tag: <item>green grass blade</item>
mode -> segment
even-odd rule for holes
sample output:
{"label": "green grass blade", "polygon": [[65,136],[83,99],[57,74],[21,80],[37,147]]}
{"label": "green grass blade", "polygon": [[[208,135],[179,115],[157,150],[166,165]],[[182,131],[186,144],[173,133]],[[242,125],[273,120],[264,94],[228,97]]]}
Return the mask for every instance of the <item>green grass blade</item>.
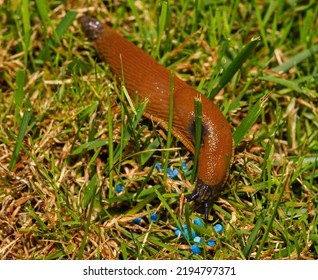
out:
{"label": "green grass blade", "polygon": [[[261,253],[263,249],[268,236],[273,224],[274,219],[277,213],[278,208],[281,202],[282,197],[285,191],[285,185],[287,185],[283,183],[283,178],[285,182],[287,179],[288,181],[288,177],[281,176],[281,181],[279,184],[279,194],[277,199],[275,202],[274,207],[273,209],[269,208],[268,209],[268,214],[270,214],[270,218],[266,227],[265,233],[263,235],[259,246],[257,251],[255,259],[258,259],[260,254]],[[286,166],[286,162],[284,162],[284,165],[282,169],[282,174],[285,174]]]}
{"label": "green grass blade", "polygon": [[23,139],[26,133],[29,123],[31,116],[31,109],[27,109],[24,113],[19,131],[17,139],[13,152],[10,163],[9,168],[10,171],[12,171],[17,161],[21,147]]}
{"label": "green grass blade", "polygon": [[304,93],[304,90],[300,88],[300,87],[296,81],[292,81],[281,78],[270,76],[263,76],[258,78],[261,80],[263,80],[278,84],[284,86],[293,90],[299,93]]}
{"label": "green grass blade", "polygon": [[171,70],[170,77],[170,89],[169,102],[170,100],[169,107],[169,116],[168,125],[167,138],[165,158],[164,167],[164,180],[166,180],[167,176],[167,172],[169,159],[170,151],[169,151],[171,143],[172,133],[173,114],[174,98],[174,74]]}
{"label": "green grass blade", "polygon": [[25,94],[24,95],[25,76],[25,71],[24,69],[20,69],[17,71],[16,82],[16,87],[14,93],[15,110],[14,111],[16,125],[20,125],[21,120],[20,113],[22,109],[23,102]]}
{"label": "green grass blade", "polygon": [[154,141],[150,142],[148,146],[146,147],[145,148],[145,152],[141,154],[141,165],[143,165],[152,157],[156,150],[157,149],[159,148],[160,144],[160,142],[158,138],[155,138]]}
{"label": "green grass blade", "polygon": [[123,255],[123,260],[128,260],[128,256],[127,247],[126,243],[122,242],[120,246],[122,255]]}
{"label": "green grass blade", "polygon": [[258,37],[252,39],[238,54],[232,62],[225,70],[221,77],[217,80],[216,85],[212,90],[208,97],[212,99],[232,78],[251,54],[252,54],[257,45],[260,40]]}
{"label": "green grass blade", "polygon": [[127,0],[127,2],[129,6],[130,7],[138,25],[138,27],[143,36],[143,41],[145,45],[145,49],[149,49],[148,48],[147,31],[146,26],[142,21],[140,17],[140,13],[137,8],[135,4],[137,3],[133,0]]}
{"label": "green grass blade", "polygon": [[312,56],[316,53],[318,52],[318,44],[315,44],[317,45],[313,45],[310,49],[307,49],[303,51],[288,59],[287,61],[280,65],[272,69],[274,71],[280,73],[284,73],[288,71],[290,69],[306,59]]}
{"label": "green grass blade", "polygon": [[63,38],[62,37],[66,32],[71,25],[72,25],[77,14],[77,12],[73,11],[67,11],[66,15],[63,17],[56,29],[56,32],[55,30],[57,40],[59,41]]}
{"label": "green grass blade", "polygon": [[85,194],[84,201],[84,205],[88,205],[89,202],[91,204],[90,205],[86,221],[84,233],[82,240],[81,246],[79,250],[77,258],[80,260],[82,259],[86,244],[87,240],[88,233],[91,222],[92,213],[94,208],[94,204],[95,200],[96,192],[98,185],[98,179],[97,174],[94,174],[89,183],[87,187],[89,191]]}
{"label": "green grass blade", "polygon": [[263,16],[262,10],[257,5],[257,1],[253,1],[254,10],[256,18],[257,18],[257,22],[259,27],[259,31],[262,37],[263,42],[266,49],[269,50],[268,40],[266,34],[266,24],[265,20],[262,19],[262,14]]}
{"label": "green grass blade", "polygon": [[162,195],[158,190],[155,190],[155,192],[160,201],[162,202],[164,206],[167,210],[176,224],[181,230],[182,228],[182,227],[179,221],[174,213],[174,212],[169,205],[165,199]]}
{"label": "green grass blade", "polygon": [[264,95],[264,97],[258,100],[250,109],[247,115],[236,129],[233,134],[233,138],[235,143],[235,148],[248,132],[249,130],[256,121],[258,118],[262,110],[265,108],[267,99],[267,95]]}
{"label": "green grass blade", "polygon": [[47,1],[37,0],[35,0],[36,5],[38,13],[41,19],[44,32],[45,37],[47,33],[47,24],[48,24],[52,27],[53,27],[51,23],[47,6]]}
{"label": "green grass blade", "polygon": [[127,211],[126,215],[129,216],[134,215],[141,211],[147,204],[154,200],[157,196],[156,192],[155,194],[154,192],[153,194],[149,195],[136,204],[133,208],[128,211]]}
{"label": "green grass blade", "polygon": [[108,140],[104,139],[96,139],[98,140],[91,141],[80,145],[73,150],[73,151],[69,154],[73,156],[76,155],[81,154],[88,151],[94,150],[94,149],[102,147],[108,144]]}
{"label": "green grass blade", "polygon": [[195,112],[195,145],[194,162],[192,171],[191,182],[193,184],[196,178],[197,169],[198,163],[199,151],[201,146],[202,140],[202,102],[200,99],[196,98],[195,98],[194,102]]}
{"label": "green grass blade", "polygon": [[[185,223],[189,237],[189,240],[193,240],[194,236],[193,235],[192,226],[190,222],[190,218],[191,212],[189,204],[190,203],[186,203],[185,208],[185,213],[184,217]],[[183,231],[183,228],[181,228],[181,231]]]}
{"label": "green grass blade", "polygon": [[41,18],[42,24],[44,31],[44,39],[46,39],[46,31],[49,25],[53,32],[53,38],[47,39],[44,45],[36,59],[39,64],[43,63],[43,61],[51,59],[51,49],[55,47],[60,44],[62,37],[66,32],[68,28],[72,25],[75,18],[77,14],[75,11],[67,11],[66,15],[62,19],[59,24],[56,28],[51,21],[47,13],[47,7],[45,6],[43,1],[37,0],[36,2],[38,11]]}
{"label": "green grass blade", "polygon": [[160,57],[159,52],[162,39],[166,23],[167,19],[168,4],[166,1],[162,1],[161,4],[161,10],[159,18],[158,30],[157,43],[156,50],[154,56],[155,58],[159,58]]}
{"label": "green grass blade", "polygon": [[110,171],[109,172],[109,182],[108,193],[108,197],[111,198],[114,196],[113,181],[113,177],[114,173],[113,169],[114,165],[114,153],[113,134],[113,119],[111,105],[110,85],[108,83],[107,88],[107,104],[108,108],[107,112],[108,112],[107,116],[108,122],[108,167]]}
{"label": "green grass blade", "polygon": [[264,213],[261,213],[258,218],[254,227],[247,241],[247,243],[243,249],[243,254],[247,259],[251,253],[253,249],[256,245],[258,240],[259,232],[263,224],[265,218]]}
{"label": "green grass blade", "polygon": [[195,0],[194,6],[193,21],[192,29],[192,33],[196,31],[197,30],[198,30],[199,14],[199,1],[197,0]]}
{"label": "green grass blade", "polygon": [[22,18],[24,34],[23,39],[24,37],[24,62],[25,68],[28,64],[28,58],[30,45],[31,35],[30,13],[29,6],[30,8],[30,4],[28,0],[23,0],[22,5]]}
{"label": "green grass blade", "polygon": [[184,258],[184,259],[188,259],[188,251],[184,251],[176,248],[168,244],[163,242],[158,239],[151,237],[149,238],[151,242],[162,248],[164,248],[168,251],[174,252],[179,254],[185,257]]}
{"label": "green grass blade", "polygon": [[95,194],[98,182],[98,179],[96,175],[94,176],[93,176],[87,185],[84,192],[84,196],[83,205],[85,209],[92,200],[92,198]]}
{"label": "green grass blade", "polygon": [[45,223],[41,218],[35,211],[33,207],[31,205],[27,207],[27,209],[29,213],[36,221],[42,230],[45,231],[47,230],[47,227]]}

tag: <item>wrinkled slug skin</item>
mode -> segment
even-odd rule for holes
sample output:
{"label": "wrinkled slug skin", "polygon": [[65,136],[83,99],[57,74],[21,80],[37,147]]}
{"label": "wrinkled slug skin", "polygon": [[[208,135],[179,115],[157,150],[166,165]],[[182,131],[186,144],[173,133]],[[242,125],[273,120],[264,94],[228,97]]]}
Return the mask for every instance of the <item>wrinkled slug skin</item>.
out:
{"label": "wrinkled slug skin", "polygon": [[[216,105],[206,97],[175,76],[174,81],[174,89],[173,133],[193,154],[194,150],[193,136],[194,118],[194,98],[199,97],[202,101],[202,141],[199,155],[197,184],[193,193],[187,198],[203,205],[206,219],[207,218],[211,200],[215,198],[222,187],[227,177],[233,150],[231,129],[229,124]],[[98,54],[109,65],[112,70],[124,83],[133,100],[137,91],[139,99],[147,101],[145,116],[159,123],[162,127],[167,128],[169,113],[170,71],[158,63],[150,56],[110,28],[105,26],[95,19],[82,16],[79,20],[86,35],[93,43]]]}

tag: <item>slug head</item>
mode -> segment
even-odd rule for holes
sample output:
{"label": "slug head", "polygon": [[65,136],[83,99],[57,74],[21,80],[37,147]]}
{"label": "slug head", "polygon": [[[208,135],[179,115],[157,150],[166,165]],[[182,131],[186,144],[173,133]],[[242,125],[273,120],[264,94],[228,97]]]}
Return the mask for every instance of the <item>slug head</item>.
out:
{"label": "slug head", "polygon": [[186,197],[189,202],[193,201],[196,205],[201,207],[204,214],[204,218],[207,222],[208,221],[208,217],[211,205],[212,205],[213,200],[217,197],[222,186],[212,186],[206,185],[199,177],[197,180],[196,186],[194,190],[191,194],[187,195]]}
{"label": "slug head", "polygon": [[186,130],[187,136],[195,146],[195,125],[194,102],[194,98],[200,98],[202,103],[202,122],[200,146],[198,161],[197,183],[193,193],[187,196],[188,201],[193,201],[198,205],[202,206],[206,221],[208,217],[209,210],[213,200],[216,198],[221,190],[228,175],[233,149],[233,143],[230,125],[218,108],[213,102],[190,87],[179,90],[175,92],[175,98],[178,99],[178,105],[174,108],[175,116]]}
{"label": "slug head", "polygon": [[82,29],[86,36],[90,41],[95,41],[102,32],[103,31],[103,27],[102,23],[95,18],[91,18],[84,15],[85,16],[81,16],[78,20],[80,24]]}

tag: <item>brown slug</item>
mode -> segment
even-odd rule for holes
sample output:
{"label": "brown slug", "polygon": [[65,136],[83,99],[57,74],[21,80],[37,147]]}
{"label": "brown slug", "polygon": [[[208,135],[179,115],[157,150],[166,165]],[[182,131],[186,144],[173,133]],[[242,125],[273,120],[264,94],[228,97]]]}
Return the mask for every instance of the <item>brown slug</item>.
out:
{"label": "brown slug", "polygon": [[[187,200],[203,206],[205,218],[207,220],[211,202],[215,199],[222,188],[228,175],[233,151],[233,143],[231,129],[229,124],[216,105],[209,99],[184,82],[174,75],[173,129],[172,133],[194,154],[195,124],[194,99],[198,96],[202,101],[202,137],[198,160],[197,182],[193,193],[187,196]],[[112,70],[124,83],[133,100],[137,93],[141,101],[147,100],[144,116],[158,123],[164,128],[168,129],[170,85],[170,71],[160,64],[150,56],[130,42],[125,39],[111,28],[103,25],[97,19],[81,16],[79,21],[86,36],[92,41],[99,56],[109,65]]]}

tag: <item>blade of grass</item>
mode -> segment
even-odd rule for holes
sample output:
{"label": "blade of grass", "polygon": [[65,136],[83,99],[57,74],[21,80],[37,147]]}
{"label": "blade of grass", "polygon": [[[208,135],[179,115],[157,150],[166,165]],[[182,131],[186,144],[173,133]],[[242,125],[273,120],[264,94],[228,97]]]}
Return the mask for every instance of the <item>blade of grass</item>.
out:
{"label": "blade of grass", "polygon": [[248,258],[254,248],[257,244],[260,229],[262,228],[265,217],[264,213],[261,213],[258,218],[254,227],[247,241],[247,243],[243,249],[243,254],[245,258]]}
{"label": "blade of grass", "polygon": [[135,199],[139,199],[138,198],[140,194],[143,190],[146,184],[149,180],[152,174],[157,162],[157,159],[155,159],[153,164],[146,177],[142,183],[139,189],[138,190],[135,195]]}
{"label": "blade of grass", "polygon": [[280,65],[272,69],[274,71],[280,73],[284,73],[286,72],[293,67],[294,67],[301,62],[318,52],[318,44],[311,46],[310,48],[303,51],[288,59],[287,61]]}
{"label": "blade of grass", "polygon": [[243,90],[240,91],[239,94],[237,94],[234,101],[232,101],[229,107],[226,111],[223,111],[223,112],[226,116],[226,113],[234,110],[239,108],[240,104],[240,102],[242,99],[246,94],[246,93],[255,80],[254,79],[250,79],[246,81],[246,85],[244,86]]}
{"label": "blade of grass", "polygon": [[155,190],[155,192],[160,201],[162,202],[164,206],[167,210],[176,224],[181,230],[183,229],[179,221],[171,208],[160,192],[157,190]]}
{"label": "blade of grass", "polygon": [[260,114],[263,109],[265,108],[268,94],[266,94],[254,104],[249,111],[247,115],[243,120],[239,126],[234,132],[233,134],[233,138],[235,143],[235,148],[247,133],[252,126],[256,121]]}
{"label": "blade of grass", "polygon": [[167,178],[167,172],[169,159],[170,151],[169,151],[171,143],[172,133],[173,112],[174,100],[174,74],[172,70],[170,73],[170,88],[169,103],[169,114],[168,127],[167,136],[166,149],[164,167],[164,180],[168,179]]}
{"label": "blade of grass", "polygon": [[145,148],[145,152],[141,154],[141,165],[143,166],[151,157],[159,146],[160,144],[160,142],[158,138],[155,138],[154,141],[150,142],[148,146],[146,147]]}
{"label": "blade of grass", "polygon": [[124,95],[127,100],[130,107],[133,112],[134,115],[137,115],[137,113],[134,105],[130,95],[127,90],[124,84],[123,83],[121,87],[123,94],[124,92]]}
{"label": "blade of grass", "polygon": [[258,78],[261,80],[263,80],[267,81],[284,86],[293,90],[300,93],[304,93],[305,91],[299,87],[298,83],[294,81],[288,80],[282,78],[270,76],[263,76]]}
{"label": "blade of grass", "polygon": [[[124,135],[129,131],[126,129],[125,118],[125,110],[123,102],[121,102],[121,117],[120,132],[121,130],[120,144],[116,150],[115,150],[114,154],[115,160],[118,156],[120,162],[122,161],[123,153],[125,147],[127,142],[126,143]],[[122,88],[120,92],[120,94],[121,100],[125,100],[125,93]],[[117,173],[119,174],[120,172],[120,168],[119,166]],[[128,138],[129,137],[125,138],[128,139]]]}
{"label": "blade of grass", "polygon": [[88,151],[94,150],[94,149],[102,147],[108,144],[108,140],[104,139],[96,139],[98,140],[91,141],[80,145],[74,149],[75,150],[71,152],[70,155],[76,155],[81,154]]}
{"label": "blade of grass", "polygon": [[191,178],[191,183],[193,184],[196,178],[196,177],[198,162],[199,151],[201,146],[202,136],[202,103],[201,99],[197,98],[196,97],[194,101],[195,111],[195,146],[194,161]]}
{"label": "blade of grass", "polygon": [[142,209],[149,203],[158,196],[154,193],[150,195],[149,195],[138,203],[137,204],[136,206],[126,212],[127,217],[128,216],[135,215],[137,213]]}
{"label": "blade of grass", "polygon": [[252,39],[238,54],[232,62],[225,70],[223,74],[217,79],[216,84],[216,85],[208,95],[208,96],[211,100],[221,89],[225,87],[225,86],[232,78],[251,54],[252,54],[257,45],[261,38],[257,37]]}
{"label": "blade of grass", "polygon": [[140,17],[140,13],[137,9],[136,5],[134,4],[137,3],[133,0],[127,0],[128,4],[131,9],[135,19],[136,19],[137,24],[139,29],[141,32],[143,36],[144,48],[147,49],[149,48],[147,37],[147,28],[145,24],[141,21]]}
{"label": "blade of grass", "polygon": [[42,22],[42,24],[44,36],[46,36],[47,32],[47,24],[49,24],[52,29],[54,33],[55,31],[55,29],[50,20],[50,18],[48,12],[47,6],[44,4],[48,4],[47,3],[46,1],[36,0],[35,1],[36,5],[38,13],[39,13],[40,18]]}
{"label": "blade of grass", "polygon": [[121,246],[121,251],[123,258],[123,260],[128,260],[128,256],[127,247],[126,243],[122,242],[120,248]]}
{"label": "blade of grass", "polygon": [[29,8],[30,4],[28,0],[23,0],[22,5],[22,18],[24,34],[23,38],[24,40],[24,64],[26,68],[28,64],[28,58],[30,45],[31,35],[30,15]]}
{"label": "blade of grass", "polygon": [[20,113],[21,112],[24,98],[24,94],[25,76],[25,71],[24,69],[20,69],[17,71],[16,80],[16,87],[14,93],[15,111],[14,109],[15,121],[15,125],[20,125],[21,120]]}
{"label": "blade of grass", "polygon": [[[163,53],[166,54],[171,50],[171,44],[172,46],[171,37],[171,32],[170,34],[171,28],[171,10],[170,1],[167,1],[167,14],[165,24],[165,42],[164,49]],[[163,56],[164,58],[164,55]]]}
{"label": "blade of grass", "polygon": [[159,52],[162,38],[165,27],[166,22],[167,18],[168,3],[165,1],[161,1],[161,12],[160,12],[158,28],[157,44],[154,55],[155,58],[159,58],[160,57]]}
{"label": "blade of grass", "polygon": [[157,194],[154,193],[155,190],[161,191],[163,190],[163,186],[157,185],[152,188],[139,191],[141,192],[136,193],[134,199],[145,197],[145,198],[138,202],[137,205],[127,211],[126,214],[128,216],[134,215],[138,213],[142,209],[149,203],[157,197]]}
{"label": "blade of grass", "polygon": [[26,207],[26,208],[31,215],[36,221],[42,230],[45,231],[47,230],[47,226],[43,220],[41,218],[35,211],[33,207],[30,205]]}
{"label": "blade of grass", "polygon": [[114,196],[113,182],[114,170],[113,172],[114,162],[114,155],[113,134],[113,119],[111,107],[111,102],[110,97],[111,99],[110,88],[110,84],[107,84],[107,90],[106,88],[107,94],[107,104],[108,108],[107,112],[108,112],[107,116],[108,120],[108,165],[109,170],[109,182],[108,193],[108,197],[111,198]]}
{"label": "blade of grass", "polygon": [[86,208],[90,202],[91,200],[92,202],[92,197],[95,195],[96,187],[98,180],[97,176],[93,176],[87,185],[84,191],[84,199],[83,204],[84,208]]}
{"label": "blade of grass", "polygon": [[223,215],[224,215],[225,218],[229,220],[232,218],[230,213],[229,213],[225,210],[219,206],[215,203],[214,202],[212,207],[213,209],[214,210],[221,213]]}
{"label": "blade of grass", "polygon": [[73,23],[75,18],[76,18],[77,12],[70,10],[71,11],[67,11],[66,15],[64,16],[58,25],[55,31],[55,37],[59,43],[62,38],[62,37]]}
{"label": "blade of grass", "polygon": [[[45,5],[43,5],[43,1],[37,1],[37,4],[38,10],[42,21],[44,30],[46,30],[48,25],[52,28],[53,32],[53,39],[51,38],[47,39],[45,44],[36,58],[37,62],[40,63],[44,63],[42,62],[48,60],[52,57],[50,55],[51,53],[51,48],[55,48],[60,42],[62,37],[70,26],[71,26],[77,14],[76,12],[72,11],[67,11],[66,15],[63,17],[59,24],[55,29],[55,27],[48,16]],[[44,40],[46,39],[45,37]]]}
{"label": "blade of grass", "polygon": [[[129,110],[124,100],[121,100],[122,107],[124,111],[127,116],[128,127],[125,127],[124,123],[123,125],[122,125],[124,133],[122,137],[124,139],[122,140],[121,141],[121,145],[118,145],[114,152],[114,161],[115,159],[116,161],[131,138],[132,137],[134,141],[135,147],[137,153],[134,154],[138,156],[138,162],[141,163],[140,151],[140,147],[139,138],[136,132],[136,128],[141,118],[147,104],[146,102],[138,103],[137,99],[135,103],[136,110],[136,114],[132,115]],[[120,98],[124,95],[125,95],[123,92]],[[122,90],[124,89],[122,86]]]}
{"label": "blade of grass", "polygon": [[192,33],[198,30],[199,13],[199,1],[197,0],[195,0],[194,6],[193,21],[192,29]]}
{"label": "blade of grass", "polygon": [[[117,161],[121,162],[122,158],[122,154],[131,137],[133,137],[135,143],[135,147],[138,153],[140,150],[140,146],[138,138],[136,132],[136,128],[142,116],[144,111],[147,104],[146,102],[138,103],[138,94],[135,101],[135,106],[133,103],[129,95],[127,90],[124,85],[124,83],[120,86],[121,91],[119,95],[122,110],[121,111],[121,138],[120,145],[118,145],[114,152],[114,160],[120,159]],[[125,101],[127,99],[130,107],[133,112],[130,112],[127,105]],[[127,117],[128,127],[125,123],[125,113]],[[139,158],[139,163],[142,160]]]}
{"label": "blade of grass", "polygon": [[88,213],[86,220],[87,221],[85,226],[84,233],[79,251],[77,256],[78,260],[81,260],[82,259],[86,244],[88,233],[89,228],[91,223],[91,218],[94,207],[94,204],[97,187],[98,183],[98,179],[97,174],[94,174],[89,183],[87,187],[89,186],[90,190],[89,194],[90,198],[85,197],[85,203],[87,206],[90,201],[90,205]]}
{"label": "blade of grass", "polygon": [[259,27],[259,31],[262,37],[262,39],[264,43],[265,48],[269,51],[270,51],[269,49],[268,40],[266,34],[266,24],[262,18],[262,14],[263,9],[259,9],[257,5],[258,5],[257,1],[252,1],[253,5],[255,5],[253,10],[255,11],[255,15],[257,19],[257,22]]}
{"label": "blade of grass", "polygon": [[[281,176],[281,180],[279,184],[278,189],[280,191],[276,201],[273,209],[269,208],[268,209],[268,213],[272,214],[271,215],[266,227],[265,233],[263,235],[259,246],[256,254],[255,259],[258,259],[262,251],[270,231],[271,230],[274,219],[277,213],[278,207],[280,205],[282,197],[285,191],[285,188],[286,182],[283,182],[283,180],[288,181],[290,180],[291,174],[289,174],[288,177]],[[285,174],[286,166],[286,162],[285,160],[282,169],[282,174]]]}
{"label": "blade of grass", "polygon": [[190,212],[191,214],[189,203],[186,203],[185,208],[185,216],[184,214],[185,220],[185,225],[186,225],[189,238],[189,240],[193,240],[194,237],[196,237],[192,235],[192,229],[190,221]]}
{"label": "blade of grass", "polygon": [[24,113],[19,131],[16,143],[14,148],[9,166],[9,170],[12,171],[17,161],[18,157],[21,147],[23,139],[27,130],[28,126],[31,116],[31,109],[27,109]]}
{"label": "blade of grass", "polygon": [[162,248],[164,248],[168,251],[174,252],[179,254],[185,257],[185,259],[188,259],[188,251],[182,250],[177,249],[166,243],[162,242],[161,241],[157,239],[152,236],[149,239],[151,242],[158,246]]}

